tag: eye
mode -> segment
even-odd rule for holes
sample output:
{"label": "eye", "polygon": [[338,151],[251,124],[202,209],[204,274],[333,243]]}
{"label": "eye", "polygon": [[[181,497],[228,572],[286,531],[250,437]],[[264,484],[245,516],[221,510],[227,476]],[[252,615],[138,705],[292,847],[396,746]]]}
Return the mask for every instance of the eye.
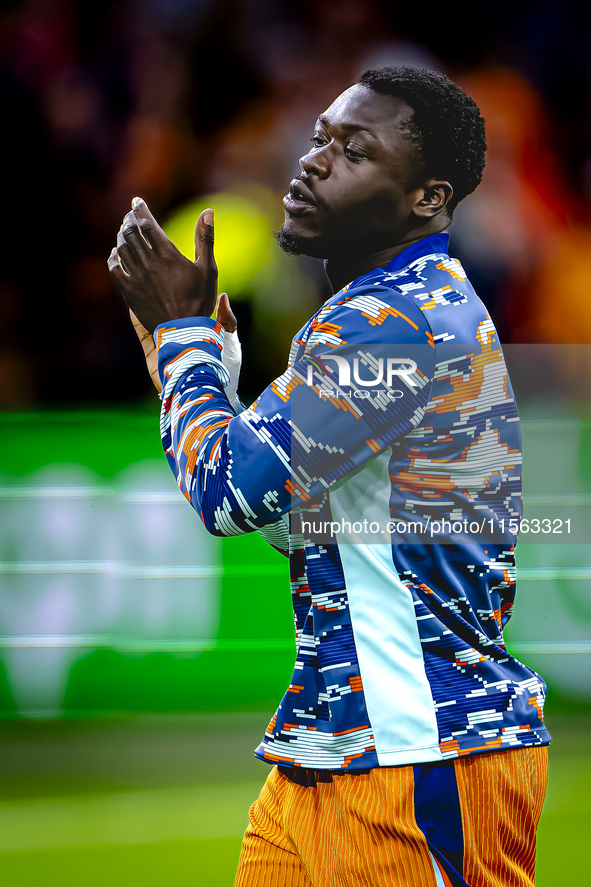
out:
{"label": "eye", "polygon": [[320,134],[316,134],[310,139],[314,147],[321,147],[327,143],[325,137]]}
{"label": "eye", "polygon": [[357,163],[367,158],[365,155],[356,151],[348,145],[345,149],[345,153],[348,158],[353,162]]}

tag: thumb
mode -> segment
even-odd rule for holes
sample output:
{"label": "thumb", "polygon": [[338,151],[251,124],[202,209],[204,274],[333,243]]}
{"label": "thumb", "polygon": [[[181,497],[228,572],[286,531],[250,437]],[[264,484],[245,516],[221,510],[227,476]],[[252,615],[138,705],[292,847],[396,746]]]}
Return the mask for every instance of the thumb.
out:
{"label": "thumb", "polygon": [[237,327],[237,320],[230,307],[229,299],[227,293],[222,293],[218,298],[216,309],[216,320],[221,323],[225,330],[232,333],[236,331]]}
{"label": "thumb", "polygon": [[148,330],[143,326],[133,311],[129,309],[130,316],[134,329],[139,340],[146,355],[153,350],[154,344],[152,336]]}
{"label": "thumb", "polygon": [[205,269],[209,269],[217,271],[214,255],[214,214],[212,208],[207,208],[201,212],[196,224],[194,237],[195,247],[195,262]]}
{"label": "thumb", "polygon": [[147,367],[156,390],[160,392],[162,387],[160,381],[158,370],[158,353],[152,336],[146,328],[145,329],[134,313],[130,308],[130,316],[136,333],[143,349]]}

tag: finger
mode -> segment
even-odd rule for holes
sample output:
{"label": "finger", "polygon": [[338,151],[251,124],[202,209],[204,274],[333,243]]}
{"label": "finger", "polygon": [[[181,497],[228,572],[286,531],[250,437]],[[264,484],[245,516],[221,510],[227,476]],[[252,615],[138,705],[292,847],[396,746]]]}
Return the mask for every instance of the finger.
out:
{"label": "finger", "polygon": [[157,251],[171,244],[171,242],[158,223],[143,199],[136,197],[132,200],[132,213],[140,230],[141,234],[150,248]]}
{"label": "finger", "polygon": [[145,265],[149,255],[152,251],[147,241],[141,232],[134,214],[131,212],[125,216],[117,238],[118,248],[123,251],[123,256],[124,262],[127,255],[124,246],[132,253],[133,259]]}
{"label": "finger", "polygon": [[119,269],[123,270],[119,254],[116,247],[112,249],[107,261],[108,268],[109,272],[116,271]]}
{"label": "finger", "polygon": [[237,320],[230,307],[229,299],[227,293],[222,293],[218,298],[216,309],[216,319],[224,328],[228,332],[235,332],[237,328]]}
{"label": "finger", "polygon": [[212,208],[206,208],[199,216],[195,229],[195,262],[207,271],[217,276],[217,268],[214,256],[214,214]]}
{"label": "finger", "polygon": [[117,234],[116,242],[117,246],[116,247],[120,261],[126,271],[127,271],[137,263],[135,254],[131,251],[125,238],[123,227],[125,219]]}
{"label": "finger", "polygon": [[119,290],[123,293],[127,283],[128,275],[121,262],[117,248],[114,248],[109,256],[107,261],[108,269],[112,279]]}

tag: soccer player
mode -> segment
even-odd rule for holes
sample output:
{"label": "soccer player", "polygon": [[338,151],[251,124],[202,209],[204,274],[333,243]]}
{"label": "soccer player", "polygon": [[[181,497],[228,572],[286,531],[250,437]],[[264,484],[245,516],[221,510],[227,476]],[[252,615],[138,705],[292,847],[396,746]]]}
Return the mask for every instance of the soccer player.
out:
{"label": "soccer player", "polygon": [[[311,145],[284,199],[285,222],[277,238],[284,251],[323,258],[334,294],[294,338],[287,371],[246,410],[232,407],[223,331],[233,323],[225,296],[212,320],[216,297],[212,210],[204,210],[196,225],[196,263],[184,258],[168,240],[143,201],[135,198],[109,260],[110,273],[135,316],[140,335],[154,334],[162,391],[161,429],[166,456],[183,492],[212,534],[233,535],[259,530],[280,550],[285,547],[287,514],[297,654],[292,681],[255,754],[274,766],[251,812],[236,879],[237,887],[327,887],[449,885],[528,887],[534,883],[535,836],[546,787],[548,733],[543,721],[544,684],[540,677],[507,653],[502,632],[513,605],[515,586],[514,545],[522,512],[519,417],[494,325],[457,260],[448,256],[448,229],[456,205],[481,182],[486,144],[484,122],[473,100],[441,74],[402,67],[368,71],[318,118]],[[251,600],[264,617],[264,600]]]}

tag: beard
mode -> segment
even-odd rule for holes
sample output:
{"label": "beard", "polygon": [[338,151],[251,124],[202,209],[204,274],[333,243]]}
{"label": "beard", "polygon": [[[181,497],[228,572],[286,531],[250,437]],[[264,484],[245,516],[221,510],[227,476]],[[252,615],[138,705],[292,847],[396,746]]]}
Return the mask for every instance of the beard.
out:
{"label": "beard", "polygon": [[303,255],[316,258],[327,259],[330,251],[327,242],[319,238],[313,238],[295,235],[287,230],[284,224],[279,231],[274,232],[275,239],[282,251],[291,256],[298,256]]}

